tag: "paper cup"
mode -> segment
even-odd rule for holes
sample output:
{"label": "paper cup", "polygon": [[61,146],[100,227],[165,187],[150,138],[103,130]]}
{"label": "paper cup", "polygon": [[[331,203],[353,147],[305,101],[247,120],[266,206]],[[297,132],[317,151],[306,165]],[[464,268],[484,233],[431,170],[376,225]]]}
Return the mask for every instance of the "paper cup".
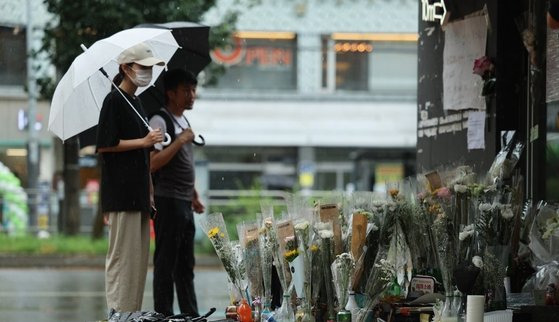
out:
{"label": "paper cup", "polygon": [[481,295],[468,295],[467,297],[466,318],[466,322],[483,322],[484,316],[485,300],[485,296]]}

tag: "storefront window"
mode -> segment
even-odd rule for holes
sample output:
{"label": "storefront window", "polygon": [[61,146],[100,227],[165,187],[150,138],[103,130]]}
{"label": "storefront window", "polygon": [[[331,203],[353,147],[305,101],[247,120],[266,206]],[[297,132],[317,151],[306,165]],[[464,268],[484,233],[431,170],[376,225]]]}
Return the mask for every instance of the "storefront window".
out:
{"label": "storefront window", "polygon": [[26,44],[25,29],[18,27],[10,27],[0,26],[0,86],[22,86],[25,84],[26,76]]}
{"label": "storefront window", "polygon": [[335,44],[334,49],[336,53],[336,89],[341,90],[364,91],[368,90],[369,85],[368,80],[369,56],[372,50],[372,45],[367,42],[340,41]]}
{"label": "storefront window", "polygon": [[401,42],[397,43],[385,42],[377,42],[374,46],[374,51],[370,58],[369,77],[371,91],[375,93],[408,93],[415,94],[417,86],[417,44],[414,42]]}
{"label": "storefront window", "polygon": [[331,40],[329,36],[323,36],[322,41],[322,51],[321,55],[322,71],[321,84],[323,88],[352,91],[367,91],[384,94],[415,94],[417,87],[417,43],[413,41],[367,41]]}
{"label": "storefront window", "polygon": [[212,52],[212,58],[214,62],[226,66],[226,72],[219,78],[216,88],[225,89],[244,89],[248,90],[253,89],[276,90],[293,90],[297,88],[297,77],[296,73],[297,67],[297,42],[295,36],[291,39],[264,39],[242,38],[236,37],[233,42],[235,44],[229,48],[219,49]]}

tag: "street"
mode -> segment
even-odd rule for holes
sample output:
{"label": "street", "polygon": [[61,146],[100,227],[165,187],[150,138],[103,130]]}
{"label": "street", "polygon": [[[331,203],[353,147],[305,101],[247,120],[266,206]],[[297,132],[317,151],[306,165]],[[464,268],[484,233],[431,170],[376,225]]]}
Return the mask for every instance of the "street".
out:
{"label": "street", "polygon": [[[106,319],[106,307],[104,293],[104,271],[100,269],[0,269],[0,321],[18,321],[55,322],[66,321],[96,321]],[[227,287],[227,280],[225,272],[220,269],[195,269],[195,284],[197,288],[198,305],[200,313],[206,313],[210,307],[216,307],[217,311],[211,316],[214,318],[223,317],[225,308],[229,301]],[[144,295],[143,310],[149,310],[153,309],[152,282],[152,269],[148,273]],[[178,306],[175,299],[175,313],[178,313]]]}

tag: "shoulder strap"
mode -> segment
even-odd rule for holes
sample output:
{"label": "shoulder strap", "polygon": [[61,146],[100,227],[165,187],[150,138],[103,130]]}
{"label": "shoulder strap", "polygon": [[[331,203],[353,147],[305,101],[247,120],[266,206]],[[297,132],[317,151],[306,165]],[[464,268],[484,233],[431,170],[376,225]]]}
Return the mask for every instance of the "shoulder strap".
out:
{"label": "shoulder strap", "polygon": [[175,126],[168,112],[163,109],[165,108],[162,108],[150,115],[150,120],[153,116],[157,115],[163,118],[165,122],[167,130],[167,132],[170,136],[171,138],[171,142],[174,141],[175,137]]}

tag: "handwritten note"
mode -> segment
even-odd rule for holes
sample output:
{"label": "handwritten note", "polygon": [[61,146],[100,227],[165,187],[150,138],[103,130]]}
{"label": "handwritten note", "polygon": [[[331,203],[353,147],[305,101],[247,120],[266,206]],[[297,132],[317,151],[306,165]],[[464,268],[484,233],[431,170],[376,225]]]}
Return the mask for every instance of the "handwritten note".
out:
{"label": "handwritten note", "polygon": [[485,122],[486,114],[485,110],[480,112],[469,112],[468,125],[467,140],[468,150],[477,149],[485,149],[485,141],[484,137],[485,129]]}
{"label": "handwritten note", "polygon": [[483,84],[480,76],[473,74],[473,66],[475,59],[485,55],[487,34],[487,26],[485,16],[477,16],[452,23],[448,25],[445,31],[445,44],[443,58],[443,106],[444,110],[485,109],[485,102],[481,94]]}

